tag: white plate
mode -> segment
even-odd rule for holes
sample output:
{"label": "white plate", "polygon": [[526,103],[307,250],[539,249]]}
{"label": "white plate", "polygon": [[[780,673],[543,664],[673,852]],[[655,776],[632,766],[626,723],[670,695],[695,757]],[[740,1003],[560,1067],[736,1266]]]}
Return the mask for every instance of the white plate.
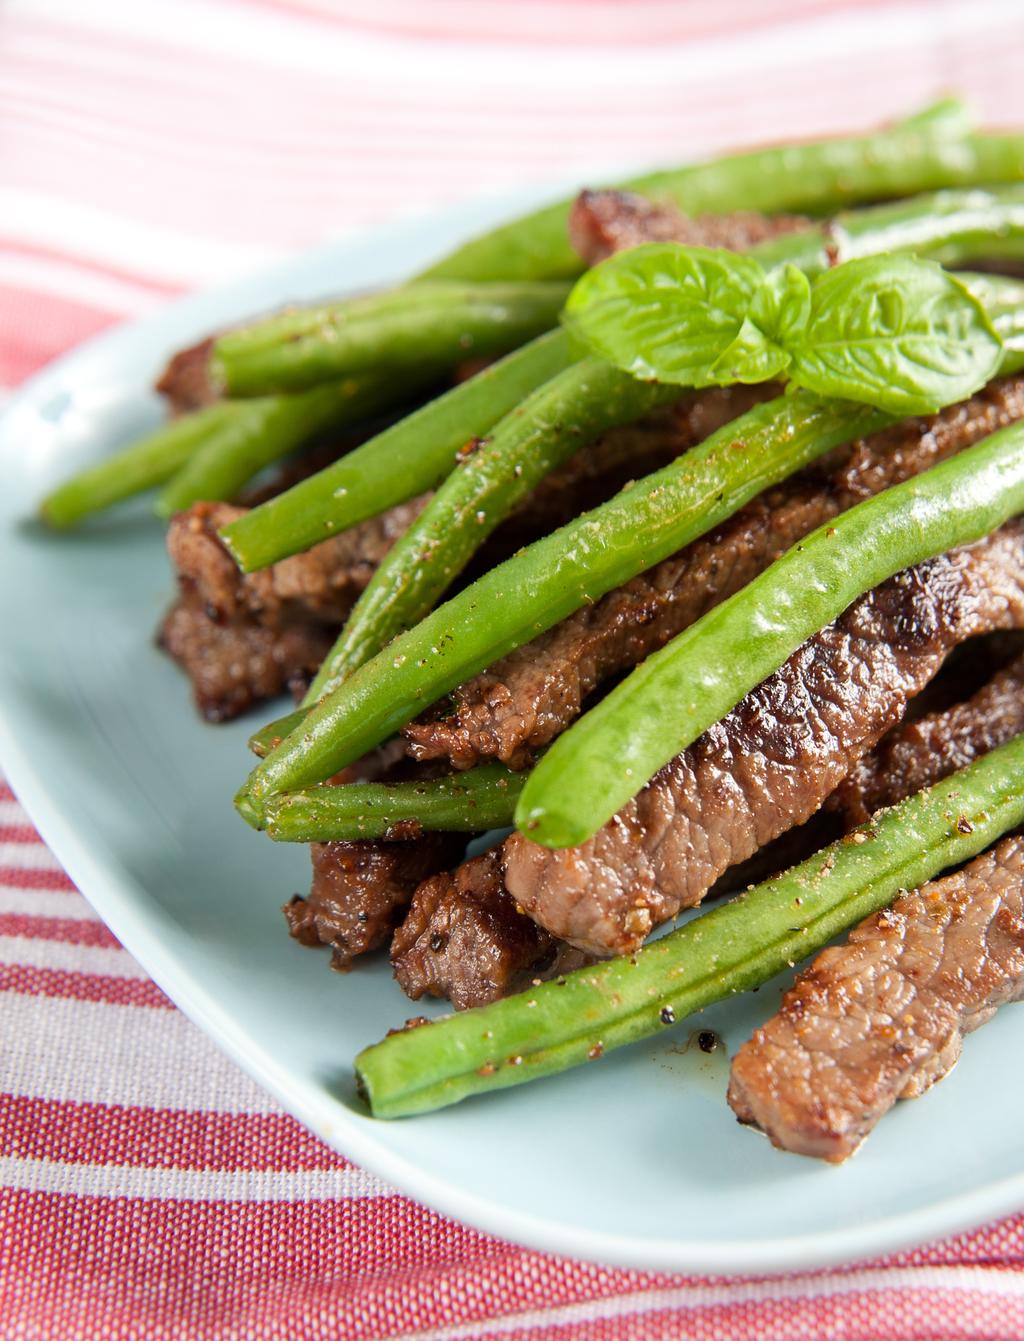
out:
{"label": "white plate", "polygon": [[921,1100],[898,1107],[848,1165],[836,1169],[779,1153],[735,1122],[724,1100],[728,1060],[686,1046],[698,1027],[718,1029],[733,1051],[778,1001],[777,985],[712,1011],[662,1036],[576,1072],[426,1117],[388,1124],[368,1119],[354,1095],[350,1062],[356,1051],[414,1012],[379,957],[343,977],[329,973],[325,957],[288,940],[278,905],[308,883],[306,850],[275,845],[248,830],[232,812],[231,796],[250,762],[243,744],[254,720],[216,728],[197,721],[184,677],[153,645],[152,633],[172,590],[160,526],[139,503],[67,537],[48,537],[29,519],[40,495],[71,468],[101,456],[154,422],[160,411],[148,384],[168,353],[207,329],[284,301],[394,281],[497,215],[492,205],[334,246],[222,293],[202,295],[94,341],[37,377],[8,407],[0,435],[0,760],[43,835],[100,915],[178,1005],[294,1114],[337,1149],[414,1197],[468,1223],[535,1247],[629,1266],[715,1272],[765,1271],[847,1261],[945,1233],[1024,1206],[1024,1153],[1018,1123],[1024,1104],[1024,1069],[1012,1064],[1020,1021],[1011,1009],[970,1039],[957,1072]]}

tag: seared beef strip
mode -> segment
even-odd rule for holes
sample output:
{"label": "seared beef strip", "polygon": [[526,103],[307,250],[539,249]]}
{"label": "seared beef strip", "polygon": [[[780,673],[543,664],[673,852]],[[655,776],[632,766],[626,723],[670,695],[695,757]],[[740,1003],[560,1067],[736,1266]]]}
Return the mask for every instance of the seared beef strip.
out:
{"label": "seared beef strip", "polygon": [[155,389],[168,399],[173,414],[183,414],[206,406],[219,398],[219,393],[211,381],[209,374],[209,359],[215,337],[211,336],[174,354],[155,385]]}
{"label": "seared beef strip", "polygon": [[200,502],[171,519],[167,540],[169,553],[184,589],[194,591],[207,608],[221,619],[235,619],[249,614],[271,628],[299,619],[335,626],[341,624],[387,550],[408,526],[427,500],[421,498],[397,507],[268,568],[243,576],[217,535],[217,530],[242,514],[243,510],[225,502]]}
{"label": "seared beef strip", "polygon": [[828,808],[840,812],[850,828],[864,822],[878,809],[893,804],[950,775],[1024,731],[1024,656],[1020,656],[968,700],[902,725],[890,732],[871,753],[860,759],[827,802]]}
{"label": "seared beef strip", "polygon": [[354,957],[384,944],[418,885],[439,870],[450,865],[464,849],[464,836],[440,833],[418,834],[410,842],[367,840],[311,844],[313,877],[310,895],[305,899],[297,895],[283,908],[291,935],[306,945],[326,944],[332,947],[331,967],[345,970]]}
{"label": "seared beef strip", "polygon": [[728,1100],[740,1121],[761,1126],[777,1147],[838,1163],[847,1157],[898,1099],[916,1097],[949,1072],[959,1057],[963,1035],[988,1021],[999,1006],[1024,996],[1024,838],[1009,837],[955,874],[928,883],[853,929],[846,944],[822,951],[786,994],[779,1012],[742,1047],[733,1060]]}
{"label": "seared beef strip", "polygon": [[[348,840],[310,844],[313,874],[309,896],[294,895],[282,909],[291,935],[307,946],[327,945],[333,949],[332,968],[345,970],[355,956],[379,947],[393,930],[418,883],[456,860],[465,848],[465,835],[425,832],[413,821],[395,827],[386,840]],[[431,776],[431,768],[412,764],[394,739],[381,745],[331,778],[331,784],[400,781]]]}
{"label": "seared beef strip", "polygon": [[258,702],[297,687],[305,687],[330,649],[332,637],[329,629],[306,622],[284,624],[272,630],[247,619],[225,622],[214,619],[197,596],[184,594],[166,615],[158,633],[158,642],[174,660],[179,662],[191,680],[196,706],[205,719],[214,723],[232,719]]}
{"label": "seared beef strip", "polygon": [[589,265],[594,265],[615,253],[646,243],[673,242],[743,251],[760,242],[805,227],[808,219],[795,216],[781,215],[768,216],[750,211],[739,211],[723,215],[686,216],[671,203],[655,201],[631,192],[608,190],[585,190],[576,198],[569,217],[569,236],[574,250]]}
{"label": "seared beef strip", "polygon": [[698,901],[727,868],[813,814],[855,764],[902,716],[907,701],[934,676],[951,650],[966,639],[995,629],[1024,626],[1024,523],[1017,521],[980,542],[906,570],[859,599],[836,621],[809,640],[724,718],[666,766],[594,837],[576,848],[549,850],[516,833],[504,841],[502,855],[506,888],[519,905],[550,933],[598,956],[635,951],[653,928]]}
{"label": "seared beef strip", "polygon": [[520,990],[533,978],[551,977],[581,966],[587,957],[557,941],[520,911],[503,887],[499,852],[494,849],[460,865],[455,871],[438,873],[415,890],[410,908],[392,943],[391,960],[398,982],[409,997],[415,1000],[426,994],[448,998],[457,1010],[485,1004]]}
{"label": "seared beef strip", "polygon": [[644,659],[719,602],[741,588],[797,540],[866,497],[917,474],[1024,415],[1024,376],[996,381],[973,398],[929,418],[908,420],[829,455],[828,460],[760,496],[724,525],[590,606],[582,609],[466,683],[454,693],[455,710],[439,720],[414,722],[404,729],[415,759],[449,758],[456,768],[469,768],[483,758],[495,757],[515,768],[528,765],[533,751],[559,734],[578,715],[586,698],[605,680]]}
{"label": "seared beef strip", "polygon": [[416,890],[409,911],[392,939],[391,960],[397,978],[404,991],[414,1000],[425,994],[448,997],[459,1008],[504,996],[511,978],[553,948],[553,938],[517,910],[503,889],[500,871],[489,852],[461,864],[454,873],[438,873]]}

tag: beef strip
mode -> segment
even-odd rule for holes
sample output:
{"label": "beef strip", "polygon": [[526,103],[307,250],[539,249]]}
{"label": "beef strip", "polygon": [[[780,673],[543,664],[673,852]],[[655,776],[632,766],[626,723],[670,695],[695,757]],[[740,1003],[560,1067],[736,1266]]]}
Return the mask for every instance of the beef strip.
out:
{"label": "beef strip", "polygon": [[895,803],[944,778],[1024,731],[1024,655],[999,672],[969,700],[901,725],[888,734],[871,753],[861,758],[826,803],[830,809],[840,812],[850,828],[866,821],[876,810]]}
{"label": "beef strip", "polygon": [[404,729],[415,759],[449,758],[456,768],[468,768],[485,758],[497,758],[513,767],[526,767],[534,751],[562,732],[579,713],[586,698],[606,679],[638,663],[723,599],[741,588],[800,538],[864,498],[923,471],[1024,414],[1024,376],[996,381],[977,395],[930,418],[909,420],[830,454],[828,460],[760,496],[728,522],[592,605],[580,610],[527,645],[516,650],[454,692],[455,710],[440,718],[417,721]]}
{"label": "beef strip", "polygon": [[552,937],[518,909],[504,888],[498,851],[494,849],[460,865],[454,872],[439,872],[416,889],[408,912],[392,941],[391,960],[398,983],[414,1001],[427,994],[449,999],[457,1010],[485,1004],[517,991],[531,980],[552,977],[587,963],[586,957]]}
{"label": "beef strip", "polygon": [[[457,859],[465,848],[465,835],[423,831],[414,821],[395,826],[386,839],[335,841],[311,844],[313,879],[307,898],[296,893],[282,909],[291,935],[303,945],[332,947],[331,967],[344,971],[356,956],[381,946],[396,925],[418,884]],[[394,740],[382,744],[331,778],[332,785],[363,782],[395,782],[431,776],[435,770],[411,762]]]}
{"label": "beef strip", "polygon": [[268,629],[250,620],[220,621],[213,618],[197,596],[185,594],[175,603],[165,617],[157,635],[159,645],[182,666],[191,680],[196,707],[205,719],[214,723],[232,719],[263,699],[275,697],[285,691],[304,687],[329,651],[332,640],[330,630],[304,621]]}
{"label": "beef strip", "polygon": [[786,832],[744,862],[729,868],[705,897],[735,892],[761,882],[796,864],[852,828],[864,823],[877,809],[894,804],[950,775],[1024,730],[1024,654],[1008,664],[992,645],[1010,635],[997,634],[980,642],[973,640],[953,653],[938,676],[910,702],[904,720],[885,735],[871,752],[861,758],[819,811],[804,824]]}
{"label": "beef strip", "polygon": [[178,415],[202,408],[212,403],[219,398],[219,393],[209,377],[209,359],[215,337],[211,336],[194,345],[175,353],[169,361],[155,385],[155,389],[167,399],[173,414]]}
{"label": "beef strip", "polygon": [[311,844],[313,876],[309,898],[295,895],[283,909],[291,935],[306,945],[326,944],[332,948],[331,967],[346,970],[355,956],[379,947],[387,940],[418,885],[439,870],[450,865],[464,849],[464,836],[440,833],[418,834],[408,841],[357,840]]}
{"label": "beef strip", "polygon": [[854,928],[845,944],[822,951],[786,994],[779,1012],[742,1047],[733,1060],[728,1100],[740,1121],[762,1127],[777,1147],[838,1163],[849,1156],[899,1098],[915,1098],[948,1073],[959,1057],[963,1036],[988,1021],[999,1006],[1024,996],[1024,838],[1009,837],[953,875],[930,882]]}
{"label": "beef strip", "polygon": [[799,216],[778,215],[768,216],[747,210],[721,215],[686,216],[671,203],[655,201],[631,192],[608,190],[584,190],[576,199],[569,215],[569,234],[572,247],[588,265],[594,265],[613,254],[645,243],[674,242],[743,251],[760,242],[805,227],[808,220]]}
{"label": "beef strip", "polygon": [[210,611],[223,620],[249,615],[268,627],[277,627],[299,619],[337,627],[342,622],[389,548],[423,507],[424,497],[395,508],[260,571],[242,575],[217,534],[218,529],[243,514],[243,510],[225,502],[199,502],[171,519],[167,541],[169,553],[185,590],[192,590]]}
{"label": "beef strip", "polygon": [[859,599],[834,623],[809,640],[731,712],[661,770],[597,835],[578,847],[552,851],[514,833],[502,845],[505,886],[519,905],[552,934],[596,955],[632,952],[653,928],[698,901],[724,871],[815,812],[855,764],[902,716],[906,704],[936,673],[951,650],[966,639],[997,628],[1024,627],[1024,523],[1013,522],[979,543],[908,569]]}

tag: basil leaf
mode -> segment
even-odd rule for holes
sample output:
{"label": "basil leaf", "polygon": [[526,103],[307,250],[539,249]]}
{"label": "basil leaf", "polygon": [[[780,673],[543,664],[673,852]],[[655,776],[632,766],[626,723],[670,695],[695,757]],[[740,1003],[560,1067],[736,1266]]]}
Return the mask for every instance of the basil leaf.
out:
{"label": "basil leaf", "polygon": [[789,348],[800,339],[807,325],[811,310],[811,284],[805,273],[788,263],[768,273],[753,298],[750,310],[750,318],[771,340],[785,348]]}
{"label": "basil leaf", "polygon": [[709,369],[709,381],[717,385],[730,385],[736,383],[756,384],[774,379],[785,373],[791,363],[791,356],[770,338],[747,317],[733,341]]}
{"label": "basil leaf", "polygon": [[799,385],[821,394],[865,402],[897,415],[930,413],[972,394],[994,374],[1001,355],[1002,346],[981,304],[962,282],[933,262],[911,257],[888,255],[850,261],[817,278],[812,288],[810,317],[802,336],[790,347],[793,359],[790,375]]}
{"label": "basil leaf", "polygon": [[806,276],[794,266],[788,264],[768,274],[753,295],[748,315],[735,339],[714,364],[711,371],[715,382],[726,385],[736,382],[758,383],[776,378],[786,372],[791,362],[788,347],[800,338],[809,318],[811,305],[811,286]]}
{"label": "basil leaf", "polygon": [[719,384],[722,378],[713,369],[741,333],[753,300],[765,283],[765,274],[755,260],[726,250],[670,244],[649,244],[615,255],[587,272],[573,288],[563,319],[570,330],[582,339],[589,349],[637,378],[696,387]]}

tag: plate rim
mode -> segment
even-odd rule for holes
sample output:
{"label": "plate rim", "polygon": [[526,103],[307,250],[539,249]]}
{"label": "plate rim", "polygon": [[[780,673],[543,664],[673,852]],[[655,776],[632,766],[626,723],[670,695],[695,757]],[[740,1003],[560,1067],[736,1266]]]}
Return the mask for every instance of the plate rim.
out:
{"label": "plate rim", "polygon": [[[276,1063],[269,1050],[242,1032],[195,973],[164,947],[135,904],[139,886],[105,864],[50,797],[46,781],[20,742],[12,704],[0,695],[0,768],[43,840],[78,889],[126,949],[181,1011],[287,1111],[337,1152],[415,1200],[476,1229],[535,1250],[625,1268],[730,1276],[802,1272],[857,1263],[975,1227],[1024,1208],[1024,1172],[988,1180],[973,1189],[902,1214],[885,1216],[830,1232],[772,1238],[738,1238],[711,1244],[695,1239],[625,1236],[567,1226],[536,1213],[527,1214],[462,1189],[418,1168],[415,1161],[372,1134],[379,1122],[347,1110],[321,1112],[313,1089],[301,1088]],[[452,238],[465,232],[466,217],[483,210],[483,223],[506,217],[508,209],[551,194],[550,183],[544,190],[438,210],[302,251],[226,285],[207,287],[165,303],[136,319],[118,322],[45,366],[13,392],[0,413],[0,434],[12,418],[46,398],[50,389],[140,330],[170,334],[173,328],[202,325],[208,305],[241,302],[251,284],[285,283],[298,267],[330,262],[343,268],[346,256],[371,240],[379,251],[392,239],[406,238],[426,221]]]}

